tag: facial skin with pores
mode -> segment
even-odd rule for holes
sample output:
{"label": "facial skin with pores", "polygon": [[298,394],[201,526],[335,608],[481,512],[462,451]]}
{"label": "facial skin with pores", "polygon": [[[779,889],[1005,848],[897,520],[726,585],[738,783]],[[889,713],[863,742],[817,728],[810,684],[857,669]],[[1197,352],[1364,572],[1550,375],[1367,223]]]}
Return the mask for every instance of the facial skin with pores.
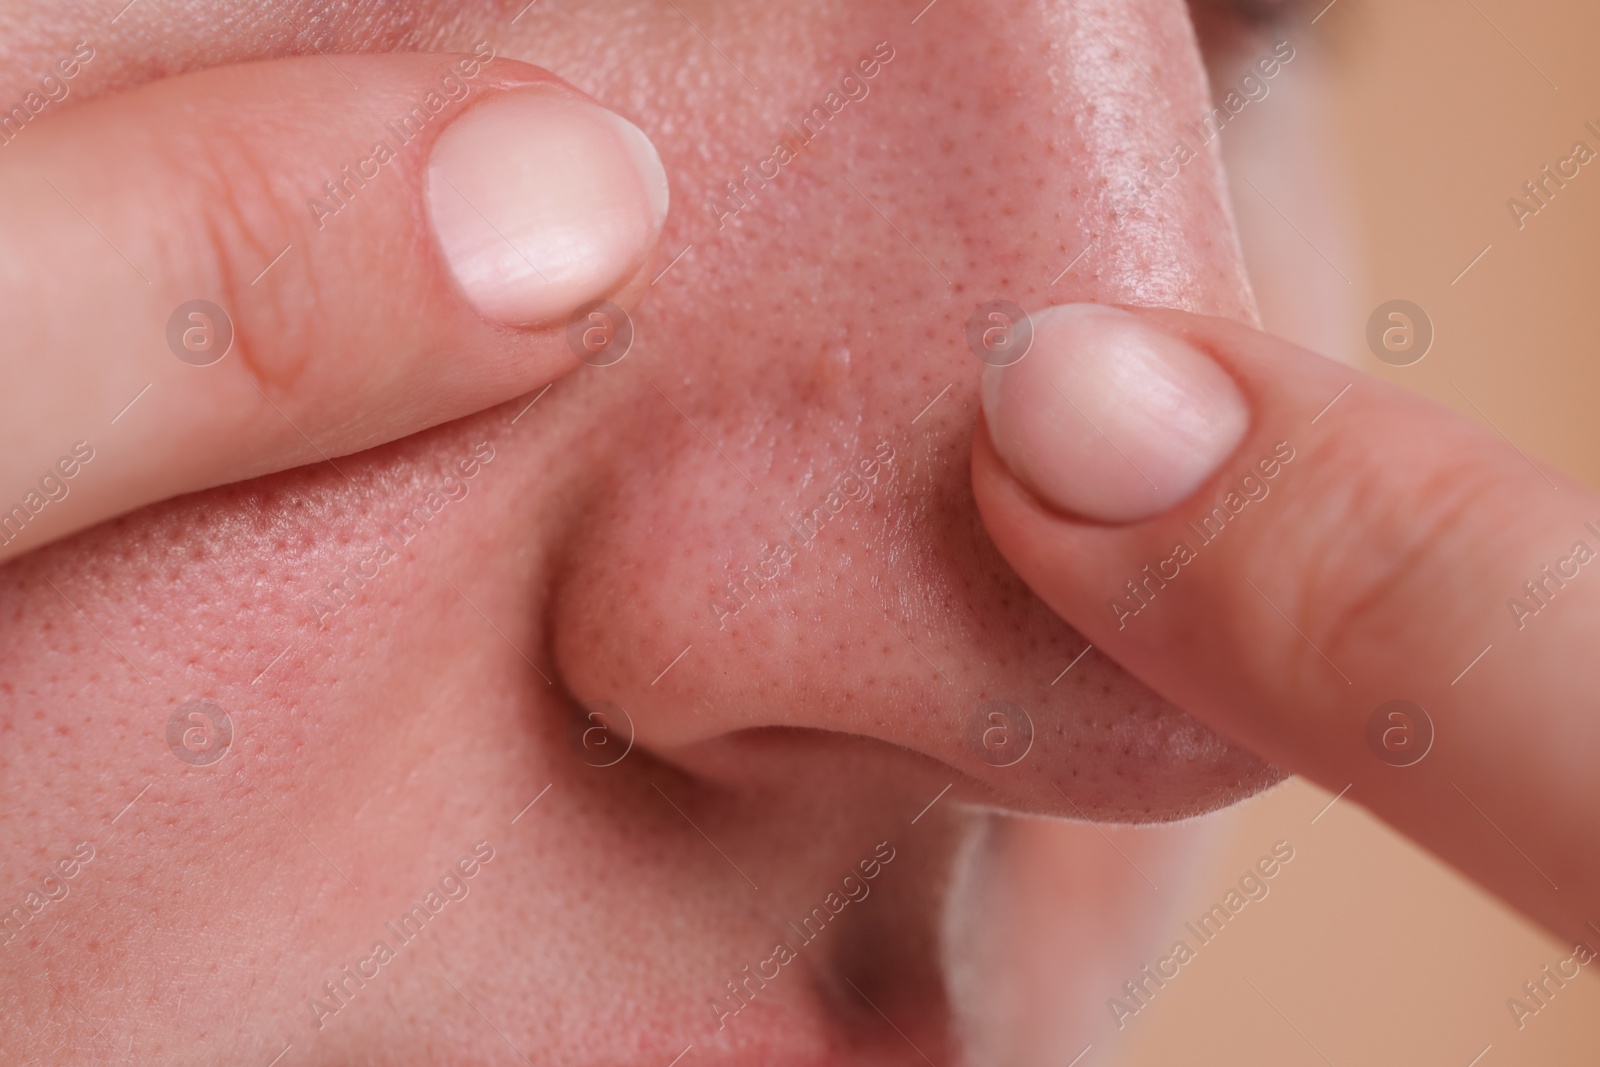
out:
{"label": "facial skin with pores", "polygon": [[[1170,150],[1174,131],[1212,106],[1189,12],[1178,0],[938,4],[918,20],[900,3],[684,5],[598,3],[285,6],[144,1],[112,25],[98,7],[0,12],[3,99],[17,98],[80,39],[96,50],[71,83],[74,103],[198,69],[310,51],[475,51],[546,67],[640,125],[662,153],[674,197],[659,263],[693,246],[635,310],[636,343],[620,364],[576,369],[522,416],[529,397],[369,452],[153,506],[17,560],[0,571],[0,856],[19,897],[80,841],[95,850],[70,891],[0,950],[0,1046],[8,1063],[266,1063],[290,1045],[282,1064],[666,1064],[690,1043],[698,1064],[1063,1062],[1084,1043],[1129,960],[1154,958],[1163,904],[1095,831],[1024,815],[1152,823],[1208,812],[1263,789],[1280,776],[1092,653],[1052,686],[1086,643],[1033,596],[993,549],[971,500],[968,459],[982,367],[963,340],[973,307],[1000,296],[1029,309],[1073,301],[1168,305],[1253,321],[1255,312],[1218,165],[1196,160],[1148,202],[1134,201],[1138,171]],[[882,841],[896,859],[734,1018],[707,1005]],[[894,59],[734,218],[704,208],[881,41]],[[307,1007],[480,841],[495,860],[335,1014]],[[335,613],[309,606],[484,443],[494,457]],[[1036,734],[1027,760],[997,769],[966,742],[974,708],[999,698],[1029,709]],[[234,733],[225,759],[202,767],[174,757],[165,733],[173,708],[199,698],[227,709]],[[571,742],[585,702],[625,708],[634,734],[626,759],[601,769]],[[713,606],[781,540],[794,556],[730,617]],[[1124,848],[1180,878],[1198,858],[1154,831]],[[805,540],[791,526],[837,492],[842,504]],[[1041,978],[1029,992],[999,997],[1024,974]]]}

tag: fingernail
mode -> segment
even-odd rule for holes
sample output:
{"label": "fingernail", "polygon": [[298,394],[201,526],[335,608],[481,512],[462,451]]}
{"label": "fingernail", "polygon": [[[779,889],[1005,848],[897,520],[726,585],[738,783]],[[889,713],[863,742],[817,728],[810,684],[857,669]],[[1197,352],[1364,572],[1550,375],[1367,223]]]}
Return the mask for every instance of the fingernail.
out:
{"label": "fingernail", "polygon": [[426,199],[433,232],[460,290],[484,317],[509,324],[535,324],[560,320],[588,302],[607,296],[641,268],[659,234],[669,206],[666,174],[656,150],[642,131],[614,112],[551,89],[533,88],[504,93],[472,108],[456,119],[435,141],[427,172]]}
{"label": "fingernail", "polygon": [[1112,524],[1136,521],[1164,512],[1190,496],[1236,448],[1250,423],[1246,401],[1232,378],[1203,351],[1125,311],[1097,305],[1079,304],[1054,307],[1032,316],[1034,341],[1025,357],[1013,365],[988,367],[982,380],[984,413],[994,447],[1016,477],[1054,510]]}

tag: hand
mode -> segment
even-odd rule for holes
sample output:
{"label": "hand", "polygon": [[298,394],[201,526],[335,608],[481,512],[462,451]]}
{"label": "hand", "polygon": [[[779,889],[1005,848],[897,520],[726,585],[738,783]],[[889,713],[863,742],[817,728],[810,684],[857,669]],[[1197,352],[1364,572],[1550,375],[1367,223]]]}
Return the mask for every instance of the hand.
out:
{"label": "hand", "polygon": [[1366,807],[1562,937],[1582,940],[1600,932],[1600,777],[1593,766],[1599,750],[1600,499],[1470,421],[1417,397],[1245,326],[1178,312],[1077,305],[1034,315],[1032,348],[1019,363],[987,371],[972,468],[977,502],[997,546],[1038,595],[1104,652],[1185,709],[1265,756]]}
{"label": "hand", "polygon": [[[667,180],[655,151],[639,129],[536,68],[498,58],[485,46],[469,56],[411,54],[297,58],[213,68],[60,110],[0,136],[0,335],[6,338],[0,436],[0,561],[114,515],[168,497],[366,449],[529,392],[578,365],[565,331],[567,317],[595,300],[635,298],[667,209]],[[85,43],[58,72],[68,79],[95,54]]]}

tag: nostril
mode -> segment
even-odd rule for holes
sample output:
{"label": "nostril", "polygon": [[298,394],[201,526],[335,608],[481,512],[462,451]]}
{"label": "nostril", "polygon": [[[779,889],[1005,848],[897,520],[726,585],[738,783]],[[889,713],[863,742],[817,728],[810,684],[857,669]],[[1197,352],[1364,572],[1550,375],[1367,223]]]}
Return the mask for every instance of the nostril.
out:
{"label": "nostril", "polygon": [[[575,696],[574,734],[589,761],[604,761],[631,743],[709,782],[749,791],[796,778],[804,761],[832,756],[805,737],[858,738],[884,755],[874,773],[926,798],[953,781],[960,796],[1018,810],[1072,815],[1071,803],[1097,818],[1144,820],[1207,810],[1256,789],[1272,775],[1098,656],[1026,589],[990,544],[972,503],[961,431],[829,449],[845,458],[805,466],[797,477],[778,461],[753,491],[712,446],[691,429],[648,463],[619,463],[604,497],[588,492],[559,562],[547,622],[555,665]],[[724,424],[707,420],[697,427],[709,436]]]}

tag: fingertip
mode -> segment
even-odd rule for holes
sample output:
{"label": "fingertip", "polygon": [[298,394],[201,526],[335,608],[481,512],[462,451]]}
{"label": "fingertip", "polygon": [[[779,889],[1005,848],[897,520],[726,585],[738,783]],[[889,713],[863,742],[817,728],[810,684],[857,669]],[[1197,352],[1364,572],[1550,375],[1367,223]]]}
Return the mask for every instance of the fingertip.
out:
{"label": "fingertip", "polygon": [[484,319],[510,325],[553,323],[612,293],[642,267],[658,239],[667,214],[669,199],[666,171],[651,141],[637,126],[610,110],[547,85],[500,93],[466,111],[441,134],[433,146],[426,177],[426,205],[435,240],[460,292]]}
{"label": "fingertip", "polygon": [[1122,524],[1149,518],[1176,506],[1216,472],[1249,430],[1250,414],[1244,395],[1228,373],[1200,348],[1142,318],[1116,308],[1083,304],[1056,306],[1033,316],[1033,345],[1020,362],[986,369],[982,391],[984,414],[996,451],[1012,474],[1054,510],[1093,521]]}

